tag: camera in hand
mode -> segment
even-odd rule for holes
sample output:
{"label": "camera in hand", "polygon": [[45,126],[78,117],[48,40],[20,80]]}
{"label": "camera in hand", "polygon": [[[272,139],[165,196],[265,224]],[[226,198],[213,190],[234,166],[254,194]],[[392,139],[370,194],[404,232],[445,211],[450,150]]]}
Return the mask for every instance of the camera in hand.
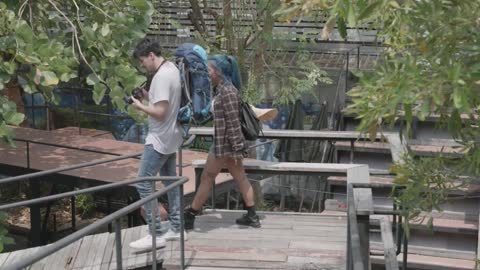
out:
{"label": "camera in hand", "polygon": [[[140,87],[136,87],[132,92],[132,95],[135,99],[142,99],[143,97],[143,88],[141,85]],[[131,97],[131,96],[127,96],[129,97],[125,97],[125,102],[132,105],[133,101]]]}

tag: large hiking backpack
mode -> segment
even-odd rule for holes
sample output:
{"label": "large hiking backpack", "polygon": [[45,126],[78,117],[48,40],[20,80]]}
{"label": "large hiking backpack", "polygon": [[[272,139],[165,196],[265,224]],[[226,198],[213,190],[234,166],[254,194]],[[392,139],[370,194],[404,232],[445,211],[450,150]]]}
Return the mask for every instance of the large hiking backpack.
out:
{"label": "large hiking backpack", "polygon": [[212,116],[210,111],[212,96],[211,82],[208,74],[207,55],[206,51],[199,45],[191,43],[186,43],[179,45],[175,52],[177,66],[180,71],[181,79],[182,95],[180,108],[178,116],[178,121],[182,124],[202,124],[210,120]]}

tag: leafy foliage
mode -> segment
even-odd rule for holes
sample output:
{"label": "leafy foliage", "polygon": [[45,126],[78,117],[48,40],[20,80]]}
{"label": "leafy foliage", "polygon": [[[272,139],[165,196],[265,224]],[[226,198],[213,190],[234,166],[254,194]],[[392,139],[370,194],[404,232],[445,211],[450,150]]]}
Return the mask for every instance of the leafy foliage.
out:
{"label": "leafy foliage", "polygon": [[440,125],[447,127],[454,139],[464,147],[465,157],[461,159],[448,161],[448,168],[444,158],[415,160],[408,156],[404,158],[404,164],[397,164],[394,170],[399,175],[397,181],[407,184],[407,190],[397,199],[412,211],[408,217],[412,218],[422,211],[427,211],[438,208],[444,201],[446,192],[452,187],[450,181],[458,174],[476,176],[480,175],[480,149],[478,139],[480,135],[478,111],[480,107],[480,34],[479,1],[443,0],[361,0],[357,1],[339,0],[284,0],[278,14],[288,20],[302,14],[320,12],[329,18],[324,29],[326,36],[331,33],[335,25],[345,39],[346,35],[345,26],[354,27],[363,24],[376,29],[380,38],[386,46],[385,52],[373,72],[356,72],[361,81],[357,88],[350,92],[352,103],[347,110],[361,119],[359,130],[375,133],[387,125],[393,125],[400,120],[406,122],[406,132],[409,136],[412,123],[417,117],[421,122],[430,116],[438,117]]}
{"label": "leafy foliage", "polygon": [[114,105],[121,109],[125,106],[123,96],[145,80],[131,64],[130,49],[145,35],[151,20],[153,8],[149,0],[126,0],[106,1],[100,0],[78,1],[37,0],[31,1],[9,1],[0,2],[0,56],[3,60],[0,64],[0,99],[2,106],[0,110],[0,137],[11,143],[11,135],[6,125],[16,125],[23,121],[23,116],[17,113],[15,106],[8,102],[3,92],[8,82],[16,82],[19,75],[28,82],[23,87],[25,91],[31,93],[39,91],[50,101],[58,101],[53,92],[57,85],[68,82],[73,79],[91,86],[94,101],[99,104],[105,95],[109,95]]}
{"label": "leafy foliage", "polygon": [[11,238],[6,236],[8,232],[7,231],[4,226],[5,225],[5,221],[7,217],[7,216],[4,212],[0,212],[0,253],[3,251],[4,247],[4,245],[14,244],[14,240]]}
{"label": "leafy foliage", "polygon": [[[458,174],[461,173],[452,166],[452,160],[441,156],[437,158],[428,157],[424,158],[416,159],[409,155],[404,155],[402,164],[396,164],[392,166],[391,171],[396,174],[395,183],[406,188],[399,190],[399,194],[394,198],[396,202],[403,207],[403,214],[407,220],[414,220],[419,218],[421,213],[430,213],[434,210],[441,211],[440,206],[446,202],[448,198],[448,193],[450,190],[462,188],[469,182],[465,179],[460,180]],[[428,224],[432,227],[432,220],[431,216]]]}
{"label": "leafy foliage", "polygon": [[96,204],[92,195],[90,194],[83,194],[76,196],[76,204],[78,208],[78,209],[81,213],[82,216],[87,215],[96,207]]}

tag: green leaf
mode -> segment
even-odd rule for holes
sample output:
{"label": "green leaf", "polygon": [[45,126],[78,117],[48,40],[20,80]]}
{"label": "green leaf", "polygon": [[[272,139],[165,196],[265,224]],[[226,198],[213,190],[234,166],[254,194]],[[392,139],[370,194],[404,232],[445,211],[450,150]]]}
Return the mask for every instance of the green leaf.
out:
{"label": "green leaf", "polygon": [[464,89],[460,88],[455,88],[453,92],[453,99],[455,108],[459,109],[461,111],[465,111],[469,109],[468,100],[468,99],[465,93]]}
{"label": "green leaf", "polygon": [[24,120],[24,115],[20,113],[18,113],[14,111],[9,111],[3,115],[3,117],[7,124],[15,125],[17,126],[23,122]]}
{"label": "green leaf", "polygon": [[352,1],[349,1],[348,10],[348,17],[347,15],[348,22],[350,26],[356,26],[356,16],[354,8],[353,3]]}
{"label": "green leaf", "polygon": [[110,32],[110,28],[109,24],[103,24],[102,28],[101,29],[101,34],[104,38],[105,37],[110,34],[111,30]]}
{"label": "green leaf", "polygon": [[99,83],[99,79],[96,74],[92,73],[87,76],[86,81],[88,85],[95,85]]}
{"label": "green leaf", "polygon": [[357,19],[359,21],[366,19],[367,19],[375,13],[379,11],[377,9],[382,6],[383,1],[378,0],[371,3],[360,12],[360,14]]}
{"label": "green leaf", "polygon": [[54,86],[58,84],[59,82],[59,80],[57,76],[54,72],[50,71],[43,71],[41,72],[42,76],[40,85],[41,84],[43,86]]}
{"label": "green leaf", "polygon": [[144,0],[133,0],[132,2],[131,0],[131,5],[138,9],[138,10],[143,11],[147,11],[150,7],[148,1]]}
{"label": "green leaf", "polygon": [[347,38],[347,28],[344,18],[339,16],[338,18],[337,16],[337,24],[338,30],[342,38],[346,40]]}
{"label": "green leaf", "polygon": [[34,34],[32,30],[25,21],[20,21],[17,25],[16,29],[15,30],[15,34],[17,38],[18,39],[23,41],[27,44],[32,44],[33,40]]}
{"label": "green leaf", "polygon": [[105,94],[106,90],[107,89],[105,85],[101,83],[98,83],[94,85],[93,95],[93,99],[94,101],[97,105],[100,104]]}

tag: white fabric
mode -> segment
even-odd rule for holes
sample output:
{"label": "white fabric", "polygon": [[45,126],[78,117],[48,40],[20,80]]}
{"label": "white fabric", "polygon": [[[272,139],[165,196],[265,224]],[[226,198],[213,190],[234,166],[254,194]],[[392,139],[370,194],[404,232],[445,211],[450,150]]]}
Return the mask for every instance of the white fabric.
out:
{"label": "white fabric", "polygon": [[181,92],[180,73],[176,66],[172,62],[167,62],[160,67],[160,68],[154,76],[150,86],[149,95],[149,106],[152,106],[156,103],[162,101],[168,101],[169,105],[168,109],[168,113],[164,121],[160,121],[150,116],[148,118],[148,123],[149,129],[145,144],[152,144],[155,150],[162,154],[171,154],[177,151],[183,141],[181,130],[177,120],[178,111],[180,106]]}

